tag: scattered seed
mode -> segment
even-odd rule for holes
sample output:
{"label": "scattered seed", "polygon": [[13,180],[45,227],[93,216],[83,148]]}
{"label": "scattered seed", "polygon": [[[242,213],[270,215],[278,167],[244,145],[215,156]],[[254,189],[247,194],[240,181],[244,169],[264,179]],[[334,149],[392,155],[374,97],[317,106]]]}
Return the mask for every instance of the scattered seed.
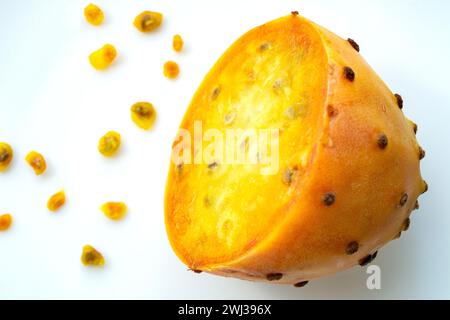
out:
{"label": "scattered seed", "polygon": [[163,19],[163,15],[161,13],[148,11],[144,11],[136,17],[133,24],[140,31],[146,33],[146,32],[150,32],[158,28],[161,24]]}
{"label": "scattered seed", "polygon": [[336,199],[336,197],[335,193],[331,192],[327,192],[329,193],[325,193],[322,200],[323,202],[326,206],[329,206],[333,205]]}
{"label": "scattered seed", "polygon": [[346,66],[343,70],[344,70],[344,75],[346,79],[352,82],[355,80],[355,74],[352,68]]}
{"label": "scattered seed", "polygon": [[195,269],[191,269],[191,271],[193,271],[195,273],[199,274],[203,272],[202,270]]}
{"label": "scattered seed", "polygon": [[354,39],[348,38],[348,40],[347,40],[354,49],[358,52],[360,51],[360,48],[356,41],[352,40]]}
{"label": "scattered seed", "polygon": [[414,206],[414,210],[418,210],[420,206],[419,207],[419,202],[417,199]]}
{"label": "scattered seed", "polygon": [[88,266],[102,266],[105,264],[105,260],[101,253],[91,246],[87,245],[83,247],[83,250],[81,258],[83,265]]}
{"label": "scattered seed", "polygon": [[425,150],[421,147],[419,147],[419,160],[420,160],[424,159],[426,154]]}
{"label": "scattered seed", "polygon": [[11,227],[13,219],[12,218],[11,214],[3,214],[1,215],[0,216],[0,231],[5,231],[9,229]]}
{"label": "scattered seed", "polygon": [[54,212],[55,212],[58,210],[65,204],[66,200],[66,196],[64,191],[60,191],[50,197],[47,203],[47,207],[49,211]]}
{"label": "scattered seed", "polygon": [[39,153],[35,151],[31,151],[26,157],[25,159],[27,163],[31,166],[34,171],[36,175],[40,175],[44,173],[47,167],[46,162],[43,156]]}
{"label": "scattered seed", "polygon": [[120,134],[114,131],[108,131],[104,136],[100,138],[98,145],[98,149],[101,154],[107,157],[110,157],[116,154],[120,147],[121,143],[121,138]]}
{"label": "scattered seed", "polygon": [[401,236],[402,232],[400,231],[394,236],[394,240],[397,239],[399,239]]}
{"label": "scattered seed", "polygon": [[395,94],[395,99],[396,97],[398,107],[401,109],[403,108],[403,99],[401,95],[397,94]]}
{"label": "scattered seed", "polygon": [[349,243],[346,248],[346,253],[349,255],[351,255],[357,252],[359,248],[359,246],[358,242],[354,241],[353,241]]}
{"label": "scattered seed", "polygon": [[407,218],[404,222],[402,228],[403,231],[407,231],[409,229],[410,225],[410,218]]}
{"label": "scattered seed", "polygon": [[292,11],[291,14],[295,16],[299,15],[299,12],[297,11]]}
{"label": "scattered seed", "polygon": [[266,275],[266,279],[269,281],[275,281],[280,280],[283,276],[283,274],[281,273],[271,273]]}
{"label": "scattered seed", "polygon": [[388,139],[386,135],[384,134],[380,134],[378,138],[377,143],[380,149],[385,149],[388,145]]}
{"label": "scattered seed", "polygon": [[182,38],[179,34],[175,34],[177,35],[174,35],[172,43],[173,50],[177,52],[181,52],[183,48],[184,44],[184,42]]}
{"label": "scattered seed", "polygon": [[152,104],[148,102],[138,102],[133,104],[131,108],[131,116],[132,120],[138,127],[142,129],[147,130],[151,129],[155,121],[156,117],[156,112]]}
{"label": "scattered seed", "polygon": [[104,70],[108,68],[113,62],[115,59],[117,55],[117,51],[115,47],[113,45],[109,44],[105,44],[103,47],[93,52],[89,57],[90,64],[97,70]]}
{"label": "scattered seed", "polygon": [[310,282],[308,281],[302,281],[300,282],[299,282],[295,284],[294,283],[294,287],[300,288],[305,286]]}
{"label": "scattered seed", "polygon": [[404,193],[401,198],[399,204],[400,207],[402,207],[407,203],[408,199],[408,194],[406,193]]}
{"label": "scattered seed", "polygon": [[104,204],[100,208],[106,217],[112,220],[119,220],[123,219],[127,212],[127,207],[125,203],[123,202],[108,202]]}
{"label": "scattered seed", "polygon": [[103,11],[96,5],[94,4],[90,4],[84,8],[84,15],[86,19],[87,22],[95,26],[101,25],[104,19],[104,15]]}
{"label": "scattered seed", "polygon": [[4,142],[0,142],[0,172],[2,172],[6,170],[9,166],[12,161],[13,157],[13,151],[10,145]]}
{"label": "scattered seed", "polygon": [[173,61],[167,61],[164,65],[163,70],[164,76],[170,79],[172,79],[176,78],[179,74],[180,71],[177,63]]}
{"label": "scattered seed", "polygon": [[413,130],[416,135],[418,130],[418,125],[415,123],[413,123]]}

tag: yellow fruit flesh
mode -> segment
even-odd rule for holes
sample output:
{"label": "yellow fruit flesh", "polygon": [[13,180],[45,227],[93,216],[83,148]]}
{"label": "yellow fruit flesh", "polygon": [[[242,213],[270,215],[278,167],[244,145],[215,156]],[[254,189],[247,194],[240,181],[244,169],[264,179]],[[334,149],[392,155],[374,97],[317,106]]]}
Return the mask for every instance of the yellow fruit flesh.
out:
{"label": "yellow fruit flesh", "polygon": [[326,76],[327,72],[326,57],[316,32],[308,25],[297,19],[283,35],[282,31],[285,27],[282,22],[273,22],[270,27],[263,27],[251,31],[242,37],[224,54],[204,80],[194,97],[181,126],[193,132],[193,122],[201,119],[204,131],[213,128],[224,130],[228,128],[261,129],[280,128],[279,147],[280,155],[279,171],[274,175],[260,175],[262,165],[245,165],[239,166],[219,163],[213,170],[208,169],[208,165],[184,165],[181,174],[175,163],[171,165],[166,192],[166,226],[173,248],[180,258],[192,268],[203,267],[212,264],[229,261],[243,254],[259,243],[283,217],[292,200],[293,194],[297,192],[312,157],[312,150],[321,117],[319,106],[324,104],[323,90],[326,90]]}

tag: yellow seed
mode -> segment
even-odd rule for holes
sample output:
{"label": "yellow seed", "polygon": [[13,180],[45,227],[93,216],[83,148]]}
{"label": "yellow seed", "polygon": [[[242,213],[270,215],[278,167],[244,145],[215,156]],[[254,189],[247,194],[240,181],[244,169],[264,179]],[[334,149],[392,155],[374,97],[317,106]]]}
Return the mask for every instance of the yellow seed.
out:
{"label": "yellow seed", "polygon": [[101,25],[104,19],[104,14],[102,10],[96,5],[92,3],[85,7],[84,11],[84,15],[86,19],[87,22],[95,26]]}
{"label": "yellow seed", "polygon": [[177,52],[178,52],[182,51],[184,43],[184,42],[181,36],[177,34],[173,37],[173,49]]}
{"label": "yellow seed", "polygon": [[131,110],[131,117],[133,122],[140,128],[145,130],[149,130],[152,126],[156,118],[156,112],[152,104],[147,102],[139,102],[132,105]]}
{"label": "yellow seed", "polygon": [[105,44],[103,47],[95,51],[89,56],[89,60],[91,64],[95,69],[100,70],[104,70],[110,66],[115,59],[117,55],[117,51],[113,45],[109,44]]}
{"label": "yellow seed", "polygon": [[51,196],[47,203],[47,207],[50,211],[54,212],[56,211],[65,204],[66,199],[65,192],[63,191],[59,191],[59,192]]}
{"label": "yellow seed", "polygon": [[44,173],[47,167],[46,162],[43,156],[39,153],[35,151],[31,151],[26,157],[25,159],[28,164],[32,167],[36,175],[40,175]]}
{"label": "yellow seed", "polygon": [[13,151],[10,145],[4,142],[0,142],[0,172],[2,172],[6,170],[9,166],[12,161],[13,157]]}
{"label": "yellow seed", "polygon": [[9,214],[2,214],[4,215],[0,215],[0,231],[5,231],[9,229],[12,223],[12,216]]}
{"label": "yellow seed", "polygon": [[83,265],[88,266],[102,266],[105,264],[105,260],[102,254],[93,247],[89,245],[85,245],[83,248],[81,259]]}
{"label": "yellow seed", "polygon": [[177,63],[173,61],[167,61],[164,65],[164,74],[167,78],[172,79],[177,77],[179,73],[179,67]]}
{"label": "yellow seed", "polygon": [[105,215],[107,217],[112,220],[119,220],[123,218],[126,214],[127,210],[127,207],[125,203],[121,202],[108,202],[104,204],[103,204],[101,208],[101,209]]}
{"label": "yellow seed", "polygon": [[114,131],[108,131],[104,136],[100,138],[98,146],[98,149],[101,154],[107,157],[110,157],[117,153],[118,149],[120,148],[121,142],[121,138],[120,134]]}
{"label": "yellow seed", "polygon": [[148,11],[144,11],[136,17],[133,24],[139,31],[144,32],[149,32],[154,30],[158,28],[161,24],[163,19],[163,15],[161,13]]}

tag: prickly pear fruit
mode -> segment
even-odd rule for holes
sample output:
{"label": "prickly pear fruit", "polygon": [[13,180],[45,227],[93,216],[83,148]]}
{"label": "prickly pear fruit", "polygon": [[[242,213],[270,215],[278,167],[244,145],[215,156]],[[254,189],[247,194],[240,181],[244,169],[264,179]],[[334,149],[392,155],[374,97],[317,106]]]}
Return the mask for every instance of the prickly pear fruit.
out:
{"label": "prickly pear fruit", "polygon": [[[192,162],[172,161],[167,182],[165,200],[165,219],[168,236],[175,253],[190,269],[250,280],[292,284],[300,287],[310,280],[360,264],[364,265],[372,261],[378,249],[393,239],[403,230],[412,210],[417,209],[417,197],[428,188],[421,177],[419,161],[423,153],[415,138],[416,126],[403,115],[403,99],[391,91],[359,54],[359,46],[352,40],[346,40],[294,13],[256,28],[241,37],[226,51],[207,75],[194,96],[181,125],[194,137],[196,125],[201,124],[203,132],[212,129],[224,134],[227,129],[248,128],[278,128],[278,171],[274,174],[261,174],[262,163],[246,164],[211,161],[201,149],[195,147],[198,137],[183,151],[195,158]],[[178,148],[185,135],[178,135],[172,150]]]}

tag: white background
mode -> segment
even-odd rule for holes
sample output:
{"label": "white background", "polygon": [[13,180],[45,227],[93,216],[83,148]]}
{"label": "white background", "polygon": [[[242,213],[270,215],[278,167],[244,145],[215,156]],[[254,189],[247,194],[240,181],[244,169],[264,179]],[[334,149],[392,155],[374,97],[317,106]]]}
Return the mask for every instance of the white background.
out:
{"label": "white background", "polygon": [[[12,212],[15,220],[11,230],[0,235],[0,298],[224,298],[267,299],[354,298],[368,299],[391,298],[450,298],[450,169],[450,96],[448,75],[450,62],[450,1],[305,1],[255,0],[251,1],[163,0],[98,0],[106,15],[105,24],[97,28],[84,22],[83,9],[88,1],[31,0],[13,1],[0,0],[0,141],[8,141],[15,149],[15,160],[9,171],[0,175],[0,213]],[[303,289],[247,282],[188,272],[172,252],[166,237],[163,216],[163,195],[172,139],[193,94],[208,70],[227,47],[242,34],[253,27],[287,14],[295,10],[342,36],[355,38],[362,48],[361,53],[394,91],[402,94],[405,101],[404,113],[419,124],[418,138],[428,155],[422,164],[423,175],[430,185],[430,192],[421,198],[421,209],[413,214],[411,230],[381,250],[376,262],[382,269],[382,290],[367,290],[365,269],[358,267],[333,276],[314,281]],[[148,133],[139,129],[130,120],[129,109],[133,102],[150,100],[158,110],[157,126]],[[90,52],[109,42],[118,47],[118,60],[103,74],[92,69],[87,58]],[[162,29],[152,34],[142,35],[131,25],[135,15],[146,9],[165,13]],[[123,136],[123,149],[116,159],[105,159],[96,152],[98,138],[109,130],[118,130]],[[108,261],[104,269],[84,268],[79,261],[83,244],[90,244],[102,251]],[[97,208],[108,200],[123,200],[129,205],[129,215],[121,222],[108,221]],[[42,152],[48,160],[49,170],[44,176],[36,177],[22,159],[32,148]],[[64,187],[68,197],[67,205],[56,215],[46,211],[47,197]],[[168,58],[180,62],[181,75],[175,82],[162,77],[162,65]],[[171,50],[171,38],[177,32],[185,38],[186,50],[179,55]]]}

